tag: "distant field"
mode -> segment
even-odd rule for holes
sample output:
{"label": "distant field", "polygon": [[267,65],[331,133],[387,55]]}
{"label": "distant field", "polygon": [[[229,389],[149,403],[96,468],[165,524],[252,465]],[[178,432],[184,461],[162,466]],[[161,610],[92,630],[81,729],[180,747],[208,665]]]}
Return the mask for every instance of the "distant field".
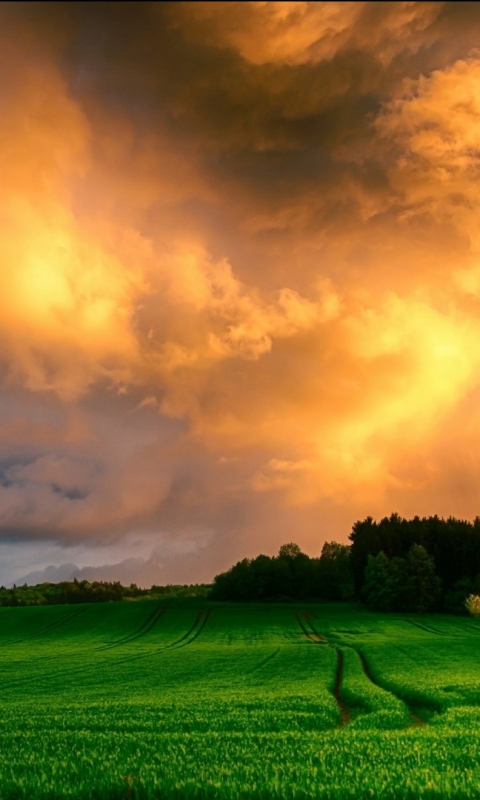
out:
{"label": "distant field", "polygon": [[471,619],[437,616],[380,615],[366,612],[353,605],[237,605],[173,600],[170,604],[146,601],[91,605],[0,609],[0,671],[2,710],[0,733],[0,797],[34,800],[60,798],[277,798],[478,798],[480,794],[480,625]]}

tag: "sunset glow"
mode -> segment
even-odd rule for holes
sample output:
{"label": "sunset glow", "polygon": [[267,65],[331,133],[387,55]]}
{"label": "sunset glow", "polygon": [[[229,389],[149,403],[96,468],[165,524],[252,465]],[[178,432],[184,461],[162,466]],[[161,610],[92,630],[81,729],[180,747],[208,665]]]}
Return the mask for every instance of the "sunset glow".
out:
{"label": "sunset glow", "polygon": [[53,563],[113,564],[136,558],[119,576],[142,582],[207,580],[242,556],[276,552],[281,542],[294,540],[312,555],[328,540],[346,541],[352,523],[361,516],[435,514],[473,519],[480,511],[480,64],[477,3],[189,2],[153,4],[9,4],[1,6],[0,143],[0,317],[2,377],[0,528],[13,579]]}

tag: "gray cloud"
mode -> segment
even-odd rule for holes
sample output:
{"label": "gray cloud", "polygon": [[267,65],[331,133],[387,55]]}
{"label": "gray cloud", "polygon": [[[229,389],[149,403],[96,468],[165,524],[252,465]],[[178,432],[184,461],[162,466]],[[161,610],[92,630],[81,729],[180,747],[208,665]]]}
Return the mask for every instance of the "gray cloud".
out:
{"label": "gray cloud", "polygon": [[[326,538],[345,540],[355,517],[392,511],[473,514],[478,492],[475,447],[479,434],[476,413],[479,281],[475,236],[478,203],[473,155],[478,147],[475,118],[480,11],[475,3],[395,3],[324,4],[122,3],[4,4],[0,10],[6,69],[0,87],[6,120],[0,135],[1,270],[0,539],[8,550],[8,570],[18,576],[65,575],[76,565],[81,573],[150,582],[209,580],[232,561],[293,539],[314,554]],[[459,450],[446,429],[458,431]],[[446,146],[455,131],[458,149]]]}

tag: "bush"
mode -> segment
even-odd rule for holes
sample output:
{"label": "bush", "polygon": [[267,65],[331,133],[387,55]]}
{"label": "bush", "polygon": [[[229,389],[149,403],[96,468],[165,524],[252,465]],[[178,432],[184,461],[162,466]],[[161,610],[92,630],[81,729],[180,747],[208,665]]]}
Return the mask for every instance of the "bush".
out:
{"label": "bush", "polygon": [[465,606],[467,610],[472,616],[476,617],[480,617],[480,596],[471,594],[467,598],[465,602]]}

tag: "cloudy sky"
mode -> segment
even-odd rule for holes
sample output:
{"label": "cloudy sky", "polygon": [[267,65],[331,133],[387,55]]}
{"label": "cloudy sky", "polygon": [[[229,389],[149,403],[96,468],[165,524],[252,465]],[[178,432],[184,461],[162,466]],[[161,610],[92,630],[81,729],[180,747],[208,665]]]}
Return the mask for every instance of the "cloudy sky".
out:
{"label": "cloudy sky", "polygon": [[295,540],[308,554],[318,554],[325,539],[346,542],[353,522],[368,515],[453,515],[473,520],[480,510],[480,107],[480,3],[405,2],[73,3],[2,3],[0,9],[0,271],[0,581],[60,579],[73,573],[143,583],[204,581],[242,557],[275,552],[283,542]]}

